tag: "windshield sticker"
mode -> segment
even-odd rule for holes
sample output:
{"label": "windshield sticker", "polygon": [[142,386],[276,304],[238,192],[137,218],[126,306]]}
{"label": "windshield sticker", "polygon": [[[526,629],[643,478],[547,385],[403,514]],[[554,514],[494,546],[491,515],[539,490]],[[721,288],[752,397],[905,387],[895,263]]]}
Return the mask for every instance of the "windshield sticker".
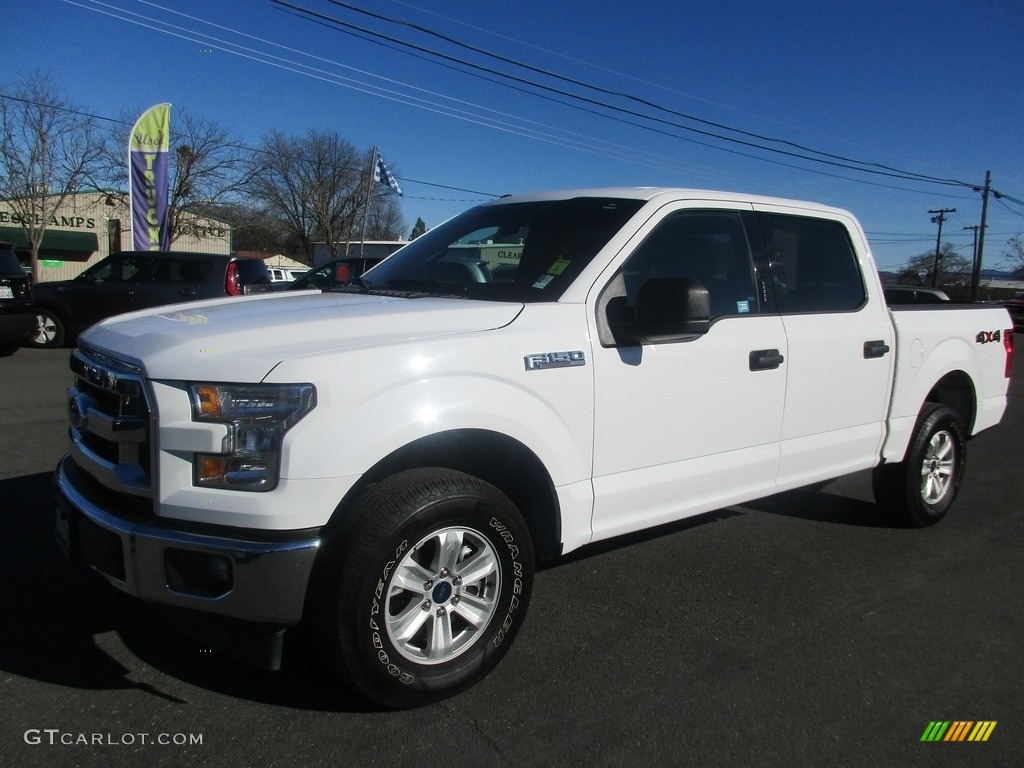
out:
{"label": "windshield sticker", "polygon": [[532,287],[538,289],[543,289],[553,281],[556,275],[548,274],[541,276],[538,280],[534,282]]}
{"label": "windshield sticker", "polygon": [[548,275],[557,276],[561,275],[570,264],[570,261],[566,259],[559,259],[553,263],[547,272]]}
{"label": "windshield sticker", "polygon": [[750,304],[749,300],[742,300],[737,302],[737,312],[742,314],[743,313],[750,313]]}

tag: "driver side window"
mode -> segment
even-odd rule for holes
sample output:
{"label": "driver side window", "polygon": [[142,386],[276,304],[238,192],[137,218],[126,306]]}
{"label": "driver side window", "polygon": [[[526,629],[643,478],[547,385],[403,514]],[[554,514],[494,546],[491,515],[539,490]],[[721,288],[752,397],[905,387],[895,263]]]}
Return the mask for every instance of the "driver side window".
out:
{"label": "driver side window", "polygon": [[141,279],[146,262],[146,257],[138,256],[124,256],[110,259],[107,263],[98,269],[89,273],[90,281],[99,283],[112,282],[123,282]]}
{"label": "driver side window", "polygon": [[643,284],[653,278],[690,278],[698,281],[708,290],[711,320],[722,316],[751,314],[758,312],[756,294],[746,238],[738,213],[727,211],[683,211],[668,216],[640,245],[624,265],[620,273],[624,282],[627,306],[635,306],[637,294]]}

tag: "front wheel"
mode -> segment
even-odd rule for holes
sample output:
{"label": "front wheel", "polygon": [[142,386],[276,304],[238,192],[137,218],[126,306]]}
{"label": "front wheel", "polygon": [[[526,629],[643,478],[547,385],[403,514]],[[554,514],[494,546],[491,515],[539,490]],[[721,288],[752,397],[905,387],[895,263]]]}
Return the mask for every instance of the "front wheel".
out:
{"label": "front wheel", "polygon": [[966,442],[965,431],[956,412],[947,407],[934,404],[923,411],[919,418],[915,433],[905,460],[899,464],[882,466],[875,469],[873,475],[873,489],[877,503],[893,511],[904,522],[915,527],[924,527],[936,523],[946,515],[958,491],[966,461]]}
{"label": "front wheel", "polygon": [[63,345],[65,338],[65,328],[60,319],[51,311],[44,309],[36,309],[37,328],[36,332],[30,339],[31,346],[38,348],[55,348]]}
{"label": "front wheel", "polygon": [[342,542],[329,542],[325,550],[317,621],[325,650],[333,666],[362,693],[387,707],[404,708],[431,703],[469,687],[493,668],[508,648],[524,618],[532,586],[534,563],[530,533],[513,503],[496,488],[472,476],[444,469],[415,469],[397,474],[374,485],[352,510],[353,525]]}

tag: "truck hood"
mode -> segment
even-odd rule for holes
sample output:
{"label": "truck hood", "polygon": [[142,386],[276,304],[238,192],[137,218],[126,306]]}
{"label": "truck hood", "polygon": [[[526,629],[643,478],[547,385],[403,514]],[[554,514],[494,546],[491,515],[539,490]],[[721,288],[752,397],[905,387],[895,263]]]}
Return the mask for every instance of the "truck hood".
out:
{"label": "truck hood", "polygon": [[491,330],[511,323],[524,307],[519,303],[501,303],[439,298],[404,298],[354,294],[298,292],[290,295],[273,294],[172,305],[112,317],[91,327],[80,338],[81,343],[102,353],[142,367],[150,378],[259,382],[282,360],[338,350]]}

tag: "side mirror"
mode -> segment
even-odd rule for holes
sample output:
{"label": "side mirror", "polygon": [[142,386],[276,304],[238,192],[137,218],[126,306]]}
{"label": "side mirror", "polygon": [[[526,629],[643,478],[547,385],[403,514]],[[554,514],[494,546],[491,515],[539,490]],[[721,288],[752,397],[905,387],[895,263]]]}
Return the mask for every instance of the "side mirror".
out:
{"label": "side mirror", "polygon": [[687,341],[707,333],[710,326],[710,306],[708,290],[697,280],[688,278],[651,278],[642,284],[631,312],[626,305],[624,297],[613,299],[608,305],[608,323],[618,344],[636,345]]}

